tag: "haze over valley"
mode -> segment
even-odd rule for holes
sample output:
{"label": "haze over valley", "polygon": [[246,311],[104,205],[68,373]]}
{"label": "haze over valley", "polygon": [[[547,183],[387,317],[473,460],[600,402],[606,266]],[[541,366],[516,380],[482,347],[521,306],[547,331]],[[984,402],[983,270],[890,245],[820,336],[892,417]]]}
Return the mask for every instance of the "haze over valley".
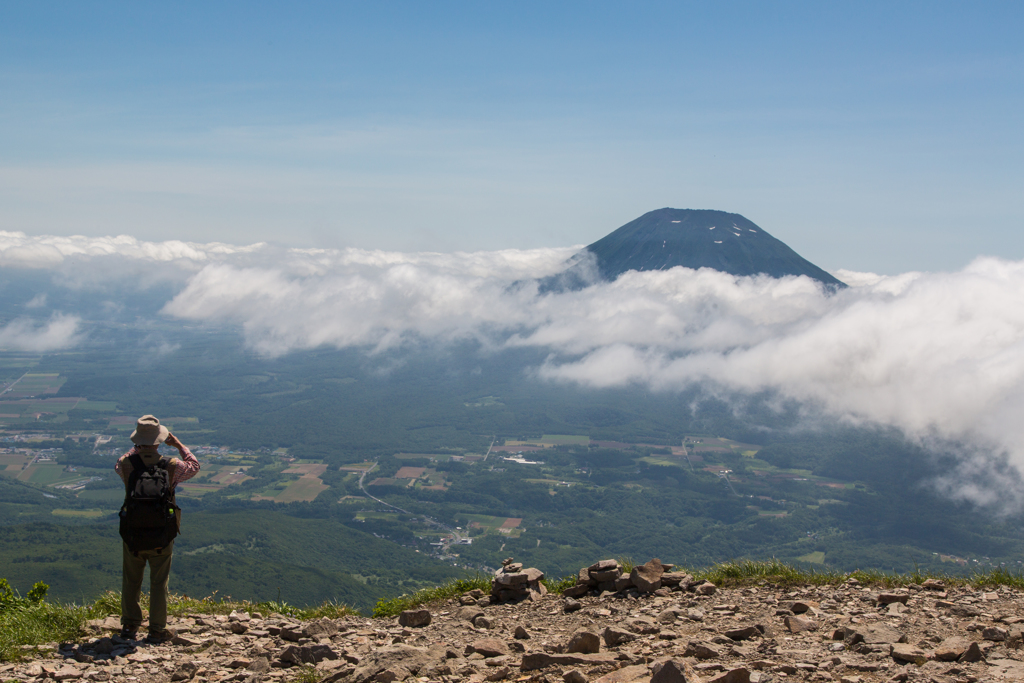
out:
{"label": "haze over valley", "polygon": [[[197,530],[181,538],[182,570],[194,585],[265,597],[277,587],[212,570],[227,554],[253,564],[252,577],[271,562],[280,582],[310,569],[256,529],[308,530],[336,529],[338,550],[325,549],[348,599],[359,604],[466,569],[492,568],[501,554],[516,554],[557,574],[595,555],[641,556],[665,547],[690,564],[769,556],[841,569],[931,566],[947,571],[1010,562],[1019,550],[1021,427],[1015,418],[1024,387],[1018,355],[1024,324],[1014,304],[1024,289],[1024,263],[981,257],[959,272],[889,275],[836,271],[842,287],[805,275],[745,275],[680,265],[592,276],[571,289],[545,286],[588,253],[575,248],[459,253],[300,249],[265,244],[229,245],[2,233],[3,360],[4,512],[9,553],[21,554],[38,525],[76,525],[76,537],[109,536],[121,492],[111,470],[138,413],[160,414],[205,463],[204,474],[183,488]],[[116,558],[96,542],[92,573],[72,578],[59,555],[11,565],[13,578],[43,577],[63,592],[116,582]],[[337,559],[347,545],[371,542],[402,552],[396,566],[422,567],[411,575],[372,571],[375,550],[359,561]],[[328,599],[306,581],[291,578],[299,600]],[[142,367],[156,386],[136,381]],[[733,213],[749,231],[763,229]]]}

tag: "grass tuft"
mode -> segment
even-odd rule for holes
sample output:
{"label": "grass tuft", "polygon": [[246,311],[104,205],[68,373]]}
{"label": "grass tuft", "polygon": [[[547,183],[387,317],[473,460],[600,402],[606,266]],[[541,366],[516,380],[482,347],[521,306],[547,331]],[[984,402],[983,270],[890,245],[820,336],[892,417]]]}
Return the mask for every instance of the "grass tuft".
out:
{"label": "grass tuft", "polygon": [[542,582],[549,593],[559,593],[575,585],[577,580],[577,575],[568,575],[558,579],[550,579],[546,578],[542,580]]}
{"label": "grass tuft", "polygon": [[473,577],[465,579],[454,579],[434,588],[423,589],[412,594],[408,594],[390,599],[381,599],[375,606],[372,613],[373,617],[386,617],[395,616],[406,610],[424,605],[437,603],[460,595],[474,589],[479,589],[489,593],[491,586],[490,576],[481,573]]}
{"label": "grass tuft", "polygon": [[20,648],[24,645],[42,646],[54,642],[74,641],[83,636],[85,620],[90,617],[91,609],[72,605],[60,605],[41,602],[33,604],[20,606],[6,611],[0,614],[0,661],[10,661],[23,658],[26,653]]}
{"label": "grass tuft", "polygon": [[306,664],[300,667],[292,678],[290,678],[291,683],[318,683],[323,677],[322,672],[318,671],[315,666]]}

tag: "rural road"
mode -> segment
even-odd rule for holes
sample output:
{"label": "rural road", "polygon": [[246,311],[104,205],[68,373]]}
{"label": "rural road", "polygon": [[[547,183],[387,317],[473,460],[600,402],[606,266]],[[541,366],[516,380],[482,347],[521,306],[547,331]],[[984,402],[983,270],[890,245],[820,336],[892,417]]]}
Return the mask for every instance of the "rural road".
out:
{"label": "rural road", "polygon": [[[364,471],[359,480],[359,488],[366,496],[381,504],[404,514],[412,515],[416,514],[393,505],[374,496],[368,492],[364,485],[365,477],[377,467],[377,461],[374,461],[373,466]],[[464,538],[458,531],[430,517],[423,515],[423,519],[428,523],[441,528],[451,534],[454,542],[458,543]]]}
{"label": "rural road", "polygon": [[1,391],[0,392],[0,396],[12,390],[15,385],[29,373],[25,373],[20,377],[16,380],[14,380],[11,384]]}

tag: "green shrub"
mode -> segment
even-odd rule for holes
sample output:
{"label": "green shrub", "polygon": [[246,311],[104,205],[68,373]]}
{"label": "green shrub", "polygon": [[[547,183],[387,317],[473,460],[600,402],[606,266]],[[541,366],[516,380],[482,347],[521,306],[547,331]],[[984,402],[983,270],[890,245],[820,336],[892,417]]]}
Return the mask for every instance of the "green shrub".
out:
{"label": "green shrub", "polygon": [[41,582],[37,582],[30,590],[27,596],[23,598],[13,589],[5,578],[0,578],[0,614],[10,610],[41,603],[44,599],[49,587],[45,584]]}
{"label": "green shrub", "polygon": [[558,579],[550,579],[546,578],[541,581],[550,593],[559,593],[575,585],[577,580],[577,575],[568,575]]}

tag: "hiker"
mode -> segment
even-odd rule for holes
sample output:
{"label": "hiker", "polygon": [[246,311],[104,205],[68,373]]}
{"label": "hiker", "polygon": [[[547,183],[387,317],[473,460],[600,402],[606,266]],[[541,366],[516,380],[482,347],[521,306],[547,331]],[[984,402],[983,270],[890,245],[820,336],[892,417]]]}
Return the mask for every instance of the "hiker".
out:
{"label": "hiker", "polygon": [[[126,497],[120,513],[120,531],[123,541],[123,568],[121,610],[121,637],[134,641],[143,618],[139,601],[144,572],[148,562],[150,573],[150,601],[148,642],[157,644],[172,637],[166,628],[167,615],[168,583],[174,539],[180,527],[180,510],[174,502],[175,486],[194,476],[201,467],[195,456],[152,415],[145,415],[138,419],[135,430],[130,437],[135,446],[119,458],[115,470],[125,483]],[[162,442],[177,449],[180,458],[163,458],[157,450]]]}

